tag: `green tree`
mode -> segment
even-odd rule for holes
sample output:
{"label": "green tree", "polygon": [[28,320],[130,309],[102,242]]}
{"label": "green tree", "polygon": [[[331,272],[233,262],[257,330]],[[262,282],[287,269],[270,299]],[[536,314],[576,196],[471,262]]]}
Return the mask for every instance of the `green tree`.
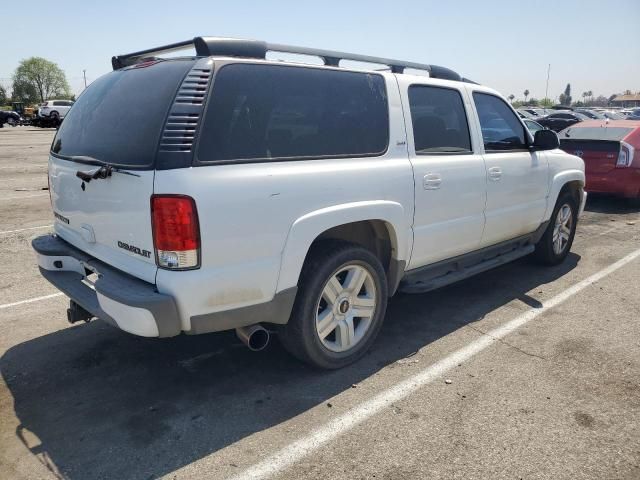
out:
{"label": "green tree", "polygon": [[591,104],[592,106],[601,107],[606,107],[608,104],[608,98],[602,95],[600,95],[596,98],[591,100]]}
{"label": "green tree", "polygon": [[553,101],[549,98],[544,98],[539,101],[539,105],[542,107],[549,107],[553,106]]}
{"label": "green tree", "polygon": [[515,95],[514,94],[510,94],[508,97],[508,99],[509,99],[512,104],[514,99],[515,99]]}
{"label": "green tree", "polygon": [[560,94],[559,99],[561,105],[567,105],[567,106],[571,105],[572,100],[571,93],[571,88],[570,84],[567,84],[564,93]]}
{"label": "green tree", "polygon": [[524,97],[525,104],[527,102],[527,98],[529,94],[530,93],[528,89],[525,89],[524,94],[525,99]]}
{"label": "green tree", "polygon": [[60,98],[71,96],[70,88],[64,72],[54,63],[40,57],[32,57],[22,61],[16,70],[13,76],[13,85],[14,97],[26,103],[33,103],[42,102],[54,97]]}
{"label": "green tree", "polygon": [[2,86],[0,86],[0,105],[4,105],[6,104],[8,100],[5,88]]}

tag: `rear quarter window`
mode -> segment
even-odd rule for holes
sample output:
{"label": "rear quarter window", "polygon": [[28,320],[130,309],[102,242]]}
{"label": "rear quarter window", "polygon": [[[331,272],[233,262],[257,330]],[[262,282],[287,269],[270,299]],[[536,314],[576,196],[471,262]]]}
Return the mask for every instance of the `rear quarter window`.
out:
{"label": "rear quarter window", "polygon": [[383,77],[377,74],[327,70],[309,67],[244,64],[232,64],[222,67],[217,74],[201,132],[197,155],[199,162],[247,161],[381,155],[388,149],[389,125],[386,88]]}

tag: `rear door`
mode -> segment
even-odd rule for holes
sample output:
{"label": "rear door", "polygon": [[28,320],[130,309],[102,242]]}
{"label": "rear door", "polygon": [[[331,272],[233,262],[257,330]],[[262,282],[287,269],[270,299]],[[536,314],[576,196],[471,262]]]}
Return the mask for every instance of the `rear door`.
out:
{"label": "rear door", "polygon": [[[153,192],[156,153],[170,106],[183,79],[194,62],[173,60],[148,63],[112,72],[93,82],[82,94],[63,122],[53,142],[49,162],[49,178],[55,230],[59,236],[83,251],[117,268],[149,282],[155,282],[156,267],[153,246],[150,211],[150,198]],[[110,177],[86,179],[107,165],[113,166]]]}
{"label": "rear door", "polygon": [[397,75],[402,97],[409,143],[409,152],[414,174],[415,190],[414,243],[409,268],[415,268],[478,249],[484,225],[484,210],[486,195],[486,183],[485,166],[482,156],[473,149],[470,132],[468,114],[470,107],[465,91],[446,82],[423,81],[406,75]]}

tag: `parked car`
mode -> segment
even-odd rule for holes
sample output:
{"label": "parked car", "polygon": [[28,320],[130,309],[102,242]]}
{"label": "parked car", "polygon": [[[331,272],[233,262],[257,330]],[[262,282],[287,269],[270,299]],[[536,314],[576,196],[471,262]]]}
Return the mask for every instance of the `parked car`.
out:
{"label": "parked car", "polygon": [[581,113],[573,111],[558,111],[538,120],[538,123],[545,127],[558,132],[572,125],[590,119]]}
{"label": "parked car", "polygon": [[519,116],[524,119],[532,119],[537,118],[537,115],[535,115],[525,110],[519,109],[516,110],[516,111]]}
{"label": "parked car", "polygon": [[13,127],[17,126],[21,123],[21,119],[20,115],[16,112],[12,111],[0,110],[0,129],[6,124]]}
{"label": "parked car", "polygon": [[526,126],[533,136],[537,132],[546,128],[541,125],[541,124],[535,121],[527,119],[522,120]]}
{"label": "parked car", "polygon": [[58,119],[63,119],[66,115],[69,110],[74,103],[73,101],[67,100],[49,100],[39,105],[39,110],[38,115],[42,117],[48,117],[53,120]]}
{"label": "parked car", "polygon": [[604,110],[600,112],[604,117],[609,119],[612,120],[620,120],[625,119],[625,116],[618,112],[610,110]]}
{"label": "parked car", "polygon": [[521,110],[523,110],[531,114],[534,118],[539,117],[545,116],[545,114],[542,110],[538,108],[526,107],[521,107],[520,111]]}
{"label": "parked car", "polygon": [[626,120],[640,120],[640,108],[635,108],[637,109],[632,109],[628,116],[627,114]]}
{"label": "parked car", "polygon": [[640,121],[612,120],[607,123],[600,121],[587,121],[576,124],[562,131],[559,135],[562,149],[569,153],[580,157],[585,161],[586,175],[586,187],[589,192],[595,192],[615,194],[638,202],[640,198],[640,129]]}
{"label": "parked car", "polygon": [[[446,67],[419,65],[429,76],[401,73],[415,63],[253,41],[199,37],[177,45],[196,49],[197,56],[159,60],[148,57],[175,48],[176,44],[112,58],[114,71],[93,82],[77,100],[53,140],[48,164],[55,235],[40,236],[33,241],[42,275],[71,298],[67,319],[73,322],[98,317],[130,333],[154,338],[234,329],[249,348],[260,349],[269,341],[269,330],[276,332],[285,348],[300,359],[322,368],[340,368],[360,358],[371,346],[383,323],[388,298],[398,290],[411,293],[428,291],[529,254],[548,265],[560,264],[568,255],[585,199],[583,160],[560,150],[556,133],[544,129],[532,136],[507,101],[492,89],[470,82]],[[264,60],[270,49],[325,58],[325,66]],[[390,65],[394,72],[337,67],[341,59]]]}
{"label": "parked car", "polygon": [[602,119],[606,118],[605,116],[598,112],[594,110],[588,109],[580,108],[573,111],[580,113],[584,115],[590,119]]}

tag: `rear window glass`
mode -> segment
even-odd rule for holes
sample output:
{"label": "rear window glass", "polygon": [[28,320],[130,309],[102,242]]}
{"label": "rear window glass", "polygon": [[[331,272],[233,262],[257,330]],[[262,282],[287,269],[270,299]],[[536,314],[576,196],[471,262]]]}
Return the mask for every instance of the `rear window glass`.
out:
{"label": "rear window glass", "polygon": [[413,129],[416,154],[451,153],[467,153],[471,151],[471,146],[467,119],[462,99],[460,93],[456,90],[445,88],[413,85],[409,89],[409,98]]}
{"label": "rear window glass", "polygon": [[618,141],[622,140],[634,130],[633,128],[619,127],[570,127],[562,131],[558,134],[560,139],[577,139],[600,140],[605,140]]}
{"label": "rear window glass", "polygon": [[181,81],[193,64],[193,60],[160,61],[147,67],[136,67],[115,71],[105,75],[92,83],[80,96],[64,119],[52,145],[52,152],[63,157],[88,156],[110,164],[134,167],[152,167],[166,117]]}
{"label": "rear window glass", "polygon": [[238,160],[304,158],[380,155],[387,149],[389,123],[386,91],[383,77],[376,74],[335,71],[304,67],[240,64],[224,66],[217,75],[202,130],[197,159],[202,162]]}

